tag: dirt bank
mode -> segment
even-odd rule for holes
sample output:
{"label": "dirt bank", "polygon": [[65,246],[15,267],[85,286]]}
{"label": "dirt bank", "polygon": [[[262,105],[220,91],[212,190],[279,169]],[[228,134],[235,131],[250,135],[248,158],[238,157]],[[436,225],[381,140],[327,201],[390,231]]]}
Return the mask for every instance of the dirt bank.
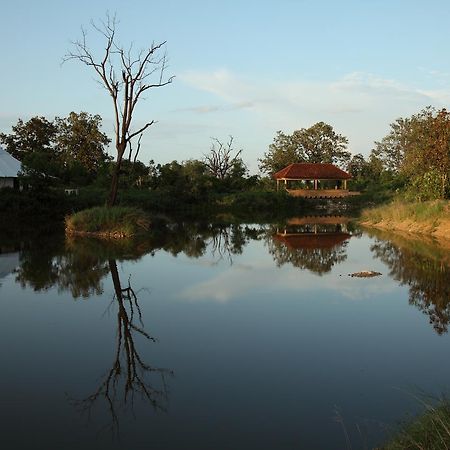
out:
{"label": "dirt bank", "polygon": [[399,232],[403,234],[408,233],[417,237],[424,236],[428,236],[433,238],[438,241],[442,246],[450,248],[450,220],[444,219],[439,220],[434,223],[422,222],[418,222],[410,220],[396,221],[387,219],[379,222],[361,221],[360,224],[366,227],[370,227],[393,232]]}

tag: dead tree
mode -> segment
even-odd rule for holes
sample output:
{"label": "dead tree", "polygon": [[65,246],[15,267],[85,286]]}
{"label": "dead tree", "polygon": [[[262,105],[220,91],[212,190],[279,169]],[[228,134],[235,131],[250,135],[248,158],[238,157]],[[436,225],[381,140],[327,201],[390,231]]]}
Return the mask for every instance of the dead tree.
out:
{"label": "dead tree", "polygon": [[153,43],[149,48],[136,52],[131,44],[127,50],[119,43],[116,35],[117,19],[107,14],[106,19],[99,24],[91,22],[91,27],[105,39],[105,47],[100,56],[96,56],[87,43],[87,32],[83,27],[81,39],[73,42],[73,49],[64,57],[63,61],[76,60],[93,69],[101,86],[105,88],[112,98],[114,111],[115,133],[116,163],[112,177],[110,192],[107,202],[107,206],[113,206],[116,202],[121,164],[127,146],[134,137],[140,135],[149,127],[154,124],[154,120],[147,121],[144,125],[134,131],[132,129],[133,117],[136,106],[144,93],[150,89],[162,87],[171,83],[174,77],[164,78],[167,65],[167,58],[165,50],[166,41],[157,44]]}
{"label": "dead tree", "polygon": [[208,168],[213,176],[222,180],[231,175],[231,173],[235,165],[241,161],[240,157],[242,150],[237,151],[234,155],[233,142],[234,138],[230,135],[228,142],[225,144],[216,138],[212,138],[213,142],[209,154],[204,155],[204,163]]}

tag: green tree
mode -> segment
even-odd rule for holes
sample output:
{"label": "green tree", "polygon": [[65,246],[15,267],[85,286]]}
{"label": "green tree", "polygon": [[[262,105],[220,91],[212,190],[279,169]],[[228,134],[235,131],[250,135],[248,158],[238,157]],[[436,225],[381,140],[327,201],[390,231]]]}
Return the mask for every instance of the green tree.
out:
{"label": "green tree", "polygon": [[98,170],[100,166],[110,159],[109,158],[104,148],[110,143],[110,139],[101,130],[102,117],[98,115],[92,115],[86,112],[75,113],[71,112],[67,118],[56,118],[55,121],[57,131],[56,136],[56,145],[60,156],[65,165],[70,165],[74,162],[79,163],[89,174],[95,174]]}
{"label": "green tree", "polygon": [[372,154],[382,162],[384,170],[403,176],[408,180],[410,188],[410,194],[418,200],[449,197],[450,153],[450,113],[446,109],[436,110],[432,107],[428,107],[407,119],[400,118],[391,124],[391,130],[388,135],[379,142],[375,142],[376,146]]}
{"label": "green tree", "polygon": [[347,150],[348,139],[342,135],[336,133],[331,125],[321,122],[319,122],[308,128],[304,128],[294,131],[292,135],[287,135],[280,131],[278,131],[273,143],[269,146],[269,150],[259,162],[259,167],[262,172],[272,174],[292,163],[306,162],[313,163],[332,163],[344,167],[350,158],[350,154]]}
{"label": "green tree", "polygon": [[50,154],[54,155],[54,145],[57,129],[54,123],[47,120],[45,117],[36,116],[25,122],[20,118],[16,125],[12,126],[12,133],[8,135],[4,133],[0,133],[0,141],[6,146],[6,150],[14,157],[21,161],[29,155],[36,152]]}

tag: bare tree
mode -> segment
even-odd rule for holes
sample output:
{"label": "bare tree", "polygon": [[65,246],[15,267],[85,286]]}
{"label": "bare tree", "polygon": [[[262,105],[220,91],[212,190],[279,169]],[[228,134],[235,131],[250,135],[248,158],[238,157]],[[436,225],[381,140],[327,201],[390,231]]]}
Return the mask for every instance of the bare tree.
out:
{"label": "bare tree", "polygon": [[82,27],[82,35],[80,39],[73,42],[73,49],[64,57],[63,61],[77,60],[94,70],[101,86],[107,90],[113,101],[115,128],[115,144],[117,155],[115,168],[113,173],[110,192],[107,202],[107,206],[113,206],[116,202],[121,165],[125,150],[133,138],[141,134],[149,127],[154,124],[154,120],[147,121],[144,125],[133,131],[132,124],[135,108],[144,93],[150,89],[162,87],[171,83],[174,77],[165,78],[165,72],[167,65],[167,56],[165,50],[166,41],[157,44],[153,43],[146,50],[134,51],[132,43],[127,50],[119,43],[116,35],[117,19],[107,14],[106,19],[99,24],[91,21],[91,26],[96,32],[101,34],[105,41],[105,47],[101,54],[98,58],[87,44],[87,32]]}
{"label": "bare tree", "polygon": [[236,152],[233,148],[233,136],[229,136],[229,139],[227,143],[222,142],[216,138],[212,138],[213,142],[209,154],[204,155],[204,163],[215,177],[222,180],[230,175],[235,165],[242,162],[240,157],[242,150]]}

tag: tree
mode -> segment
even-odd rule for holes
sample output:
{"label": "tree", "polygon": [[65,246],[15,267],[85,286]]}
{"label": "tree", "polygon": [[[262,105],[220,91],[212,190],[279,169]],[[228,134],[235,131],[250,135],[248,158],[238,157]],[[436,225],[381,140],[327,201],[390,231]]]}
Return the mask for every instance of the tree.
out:
{"label": "tree", "polygon": [[443,109],[438,111],[430,106],[409,118],[400,118],[391,124],[391,132],[379,142],[375,143],[375,148],[372,153],[382,161],[385,170],[404,176],[409,182],[411,189],[410,193],[417,199],[422,200],[437,198],[444,198],[449,195],[450,159],[450,113]]}
{"label": "tree", "polygon": [[107,206],[113,206],[116,202],[121,164],[126,150],[133,138],[141,134],[149,127],[154,124],[154,120],[147,121],[144,125],[134,130],[132,126],[136,106],[148,90],[165,86],[172,82],[174,77],[164,78],[167,62],[166,53],[163,51],[167,42],[153,43],[147,49],[135,52],[132,45],[127,49],[120,44],[116,35],[117,19],[107,14],[106,21],[102,21],[100,25],[91,22],[91,27],[105,39],[105,47],[100,56],[96,56],[94,51],[88,46],[86,30],[82,29],[82,39],[73,42],[73,49],[65,56],[64,61],[76,60],[84,64],[94,71],[100,84],[106,89],[112,100],[114,113],[115,131],[114,141],[116,150],[116,162],[111,182],[110,192],[107,202]]}
{"label": "tree", "polygon": [[240,156],[242,152],[242,149],[237,151],[233,148],[234,137],[230,135],[227,143],[222,142],[216,138],[212,138],[213,142],[211,146],[209,154],[204,155],[204,163],[212,175],[220,180],[223,180],[229,177],[234,173],[241,173],[241,177],[245,173],[246,169],[244,164]]}
{"label": "tree", "polygon": [[344,167],[350,158],[350,153],[346,151],[348,142],[347,138],[335,132],[332,126],[323,122],[319,122],[308,128],[304,128],[297,130],[291,135],[287,135],[280,131],[278,131],[273,143],[269,146],[269,150],[260,161],[260,171],[270,174],[273,174],[292,163],[304,162],[315,163],[331,163]]}
{"label": "tree", "polygon": [[382,161],[383,165],[383,169],[395,173],[400,173],[404,161],[404,157],[412,143],[413,139],[413,133],[415,122],[413,118],[399,118],[389,126],[392,128],[388,135],[384,137],[381,141],[375,143],[375,147],[372,152],[375,157]]}
{"label": "tree", "polygon": [[65,164],[68,165],[75,161],[81,164],[89,173],[95,174],[101,165],[109,159],[104,147],[110,143],[110,139],[100,130],[102,118],[98,115],[92,115],[86,112],[75,113],[71,112],[67,118],[56,118],[55,121],[57,130],[56,139],[56,144],[60,155]]}
{"label": "tree", "polygon": [[16,125],[12,126],[12,133],[8,135],[4,133],[0,133],[0,140],[6,147],[6,151],[22,162],[27,155],[36,152],[44,152],[50,154],[54,152],[54,142],[57,130],[55,124],[49,121],[44,117],[36,116],[25,122],[20,118]]}

